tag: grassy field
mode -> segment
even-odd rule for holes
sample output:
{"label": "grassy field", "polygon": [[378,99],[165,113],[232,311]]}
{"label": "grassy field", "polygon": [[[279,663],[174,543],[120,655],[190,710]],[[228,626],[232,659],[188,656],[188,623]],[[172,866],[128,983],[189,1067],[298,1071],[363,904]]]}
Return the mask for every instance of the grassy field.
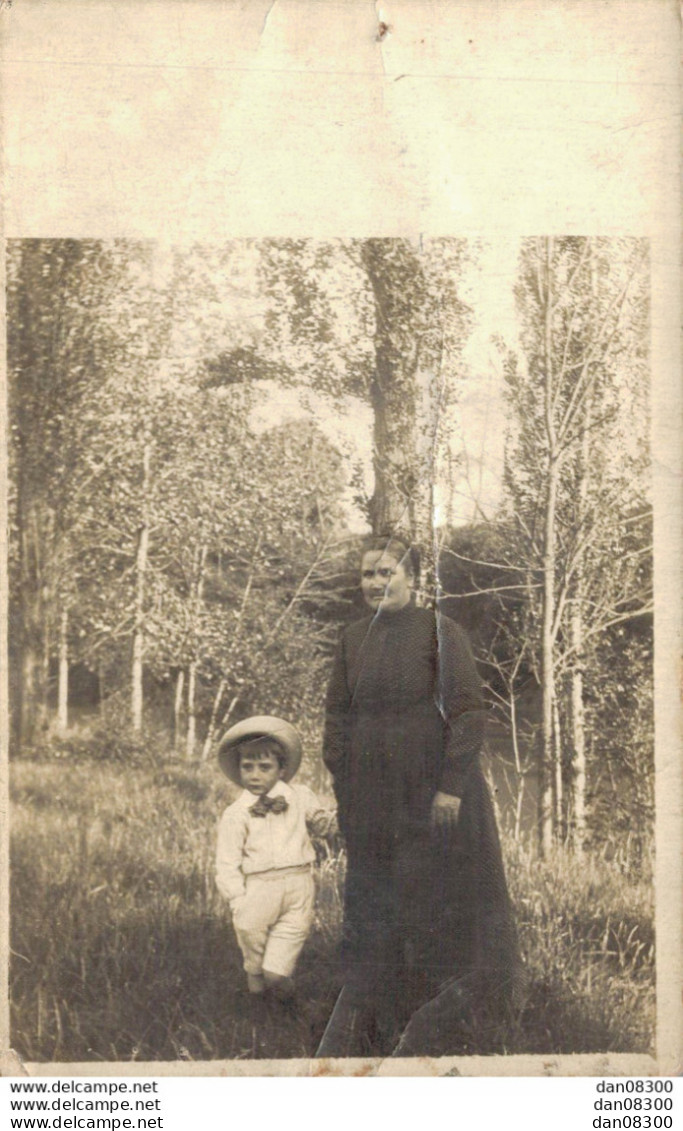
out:
{"label": "grassy field", "polygon": [[[33,1061],[208,1060],[217,1058],[304,1057],[314,1053],[339,989],[335,956],[341,918],[343,857],[323,857],[317,871],[318,897],[315,927],[303,953],[298,972],[300,1008],[290,1016],[275,1006],[257,1023],[249,1016],[240,959],[224,907],[213,886],[213,857],[216,822],[230,794],[215,768],[172,762],[161,765],[126,765],[83,759],[16,761],[12,766],[12,1042],[22,1057]],[[464,1034],[458,1046],[441,1050],[445,1053],[495,1053],[650,1052],[654,1025],[654,947],[650,883],[630,875],[625,867],[589,856],[580,867],[562,852],[542,864],[527,846],[504,839],[508,876],[529,976],[526,1005],[503,1031]]]}

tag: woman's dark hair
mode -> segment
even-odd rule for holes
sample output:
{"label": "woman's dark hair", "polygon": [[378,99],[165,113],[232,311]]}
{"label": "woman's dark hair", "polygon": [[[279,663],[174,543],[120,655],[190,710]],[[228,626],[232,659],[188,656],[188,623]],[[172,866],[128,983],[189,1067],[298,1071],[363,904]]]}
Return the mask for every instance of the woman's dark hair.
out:
{"label": "woman's dark hair", "polygon": [[373,535],[364,540],[361,549],[362,554],[369,552],[387,553],[394,557],[412,577],[415,584],[419,582],[420,566],[420,557],[418,549],[408,541],[399,536],[389,533],[385,535]]}

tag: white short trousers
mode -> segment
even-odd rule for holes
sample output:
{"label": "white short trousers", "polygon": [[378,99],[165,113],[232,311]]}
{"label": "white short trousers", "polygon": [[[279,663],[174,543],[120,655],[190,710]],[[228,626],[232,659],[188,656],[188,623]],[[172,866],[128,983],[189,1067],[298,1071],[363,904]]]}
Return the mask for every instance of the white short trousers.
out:
{"label": "white short trousers", "polygon": [[243,956],[245,972],[259,975],[263,970],[286,977],[291,976],[313,921],[315,886],[310,867],[303,869],[284,869],[254,874],[246,876],[246,895],[233,912],[233,924],[239,946]]}

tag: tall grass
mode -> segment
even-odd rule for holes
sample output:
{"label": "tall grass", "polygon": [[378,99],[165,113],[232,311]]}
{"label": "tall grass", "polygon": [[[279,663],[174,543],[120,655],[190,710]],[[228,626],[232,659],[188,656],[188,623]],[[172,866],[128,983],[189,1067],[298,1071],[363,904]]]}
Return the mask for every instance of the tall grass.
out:
{"label": "tall grass", "polygon": [[507,874],[528,974],[527,1000],[513,1031],[506,1036],[514,1051],[537,1052],[652,1051],[655,1002],[654,979],[654,938],[651,876],[637,876],[595,855],[585,855],[581,860],[558,848],[550,858],[541,862],[529,846],[504,839]]}
{"label": "tall grass", "polygon": [[[28,1060],[207,1060],[216,1058],[301,1057],[314,1053],[340,986],[335,956],[341,921],[342,856],[320,855],[316,921],[298,967],[300,1009],[288,1014],[275,1004],[258,1020],[251,1015],[238,951],[230,930],[229,917],[212,881],[215,825],[230,796],[213,768],[176,762],[161,766],[117,764],[80,759],[15,762],[12,766],[12,1041],[19,1053]],[[467,1035],[460,1046],[442,1052],[524,1052],[649,1051],[653,1024],[653,944],[650,884],[591,856],[580,866],[561,852],[541,864],[528,847],[505,841],[508,875],[530,980],[525,1006],[503,1031]]]}

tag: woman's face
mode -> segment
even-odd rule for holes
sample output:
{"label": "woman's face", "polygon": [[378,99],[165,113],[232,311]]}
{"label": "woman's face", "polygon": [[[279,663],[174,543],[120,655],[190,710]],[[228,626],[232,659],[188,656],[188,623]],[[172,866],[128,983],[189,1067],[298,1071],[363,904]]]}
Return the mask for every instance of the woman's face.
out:
{"label": "woman's face", "polygon": [[412,577],[392,554],[380,551],[368,551],[363,555],[361,569],[361,590],[366,603],[372,609],[390,612],[397,611],[409,603],[412,589]]}

